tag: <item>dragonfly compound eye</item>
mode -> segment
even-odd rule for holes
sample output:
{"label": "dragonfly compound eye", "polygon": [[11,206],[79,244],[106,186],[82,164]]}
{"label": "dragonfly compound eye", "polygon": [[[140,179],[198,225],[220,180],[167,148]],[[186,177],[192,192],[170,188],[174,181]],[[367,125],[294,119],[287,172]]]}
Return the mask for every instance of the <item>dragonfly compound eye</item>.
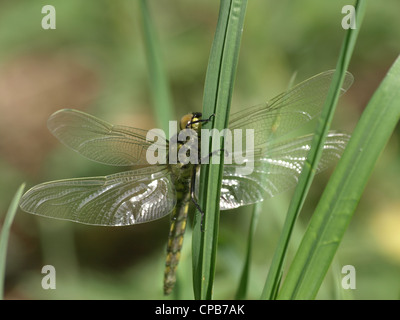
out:
{"label": "dragonfly compound eye", "polygon": [[187,114],[182,117],[180,121],[180,129],[182,130],[188,127],[188,124],[189,126],[191,122],[193,117],[193,114],[189,113],[191,114]]}

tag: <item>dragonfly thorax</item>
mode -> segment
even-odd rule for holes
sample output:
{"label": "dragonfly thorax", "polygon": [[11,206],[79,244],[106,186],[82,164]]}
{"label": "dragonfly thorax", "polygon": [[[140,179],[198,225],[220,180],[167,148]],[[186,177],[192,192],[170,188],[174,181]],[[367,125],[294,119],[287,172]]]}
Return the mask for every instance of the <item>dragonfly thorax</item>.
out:
{"label": "dragonfly thorax", "polygon": [[180,121],[180,129],[179,133],[173,136],[169,142],[169,152],[168,156],[169,162],[169,167],[172,172],[174,177],[178,180],[185,181],[189,181],[191,178],[194,164],[198,164],[200,161],[200,131],[203,120],[202,119],[202,113],[198,112],[193,112],[183,116]]}

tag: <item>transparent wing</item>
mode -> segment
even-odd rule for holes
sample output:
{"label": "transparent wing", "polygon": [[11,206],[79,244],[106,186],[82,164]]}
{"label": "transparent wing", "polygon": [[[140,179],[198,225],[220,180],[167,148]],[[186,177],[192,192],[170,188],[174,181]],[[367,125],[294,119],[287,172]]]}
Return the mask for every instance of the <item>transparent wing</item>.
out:
{"label": "transparent wing", "polygon": [[[125,126],[115,126],[83,112],[71,109],[64,109],[56,112],[49,117],[48,122],[48,127],[54,136],[67,146],[89,159],[100,163],[117,166],[145,165],[149,164],[146,159],[146,150],[154,143],[146,141],[147,130],[138,129]],[[162,137],[158,136],[157,143],[161,147],[167,148],[166,140]]]}
{"label": "transparent wing", "polygon": [[[317,75],[304,81],[266,103],[249,108],[240,112],[236,113],[231,116],[228,128],[232,130],[237,129],[245,130],[250,129],[254,129],[254,147],[259,146],[282,136],[304,124],[319,114],[325,101],[334,72],[334,69]],[[344,93],[351,85],[353,81],[353,76],[347,72],[341,93]]]}
{"label": "transparent wing", "polygon": [[[250,156],[247,162],[248,168],[254,167],[251,174],[245,174],[243,170],[245,165],[240,165],[228,164],[224,165],[220,202],[220,209],[222,210],[234,208],[263,201],[263,200],[274,196],[296,185],[303,166],[310,148],[313,135],[309,135],[271,146],[267,151],[258,148],[256,152],[255,151],[253,161]],[[346,134],[330,132],[327,137],[323,150],[322,156],[317,169],[317,174],[337,162],[341,156],[350,137]]]}
{"label": "transparent wing", "polygon": [[30,189],[23,195],[20,205],[21,209],[30,213],[59,219],[68,220],[91,225],[122,226],[142,223],[158,219],[166,215],[174,208],[176,201],[175,189],[169,171],[160,166],[124,172],[103,177],[84,178],[61,180],[40,184]]}

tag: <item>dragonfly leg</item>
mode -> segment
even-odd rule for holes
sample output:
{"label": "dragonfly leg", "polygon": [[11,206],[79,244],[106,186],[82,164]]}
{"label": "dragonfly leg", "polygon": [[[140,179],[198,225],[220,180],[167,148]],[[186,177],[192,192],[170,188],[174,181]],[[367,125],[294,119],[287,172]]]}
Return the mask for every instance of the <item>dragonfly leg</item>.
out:
{"label": "dragonfly leg", "polygon": [[186,126],[186,128],[189,128],[192,124],[199,123],[209,123],[207,122],[211,121],[212,118],[215,117],[215,113],[213,114],[207,119],[202,119],[194,121],[189,122]]}
{"label": "dragonfly leg", "polygon": [[214,113],[210,115],[208,119],[205,120],[205,122],[207,122],[211,121],[211,119],[215,117],[215,113]]}
{"label": "dragonfly leg", "polygon": [[194,204],[198,210],[201,214],[201,231],[204,232],[204,212],[201,208],[194,196],[194,192],[192,192],[191,195],[191,199]]}
{"label": "dragonfly leg", "polygon": [[[200,159],[200,163],[203,163],[204,160],[208,159],[213,156],[216,155],[220,155],[221,152],[224,152],[226,157],[230,156],[228,151],[223,149],[223,148],[220,149],[216,149],[218,150],[213,151],[203,158]],[[209,162],[204,162],[207,163]]]}
{"label": "dragonfly leg", "polygon": [[191,181],[190,191],[191,199],[193,203],[201,214],[201,231],[204,232],[204,223],[203,225],[204,219],[204,212],[198,203],[196,198],[195,195],[196,174],[197,169],[196,167],[198,166],[195,166],[193,170]]}

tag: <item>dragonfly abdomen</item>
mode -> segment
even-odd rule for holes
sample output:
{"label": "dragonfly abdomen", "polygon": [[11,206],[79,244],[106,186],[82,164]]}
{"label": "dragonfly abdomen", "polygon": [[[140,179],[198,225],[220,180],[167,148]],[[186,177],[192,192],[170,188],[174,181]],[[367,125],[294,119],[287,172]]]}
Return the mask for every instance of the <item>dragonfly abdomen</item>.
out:
{"label": "dragonfly abdomen", "polygon": [[167,247],[167,254],[165,271],[164,276],[164,294],[166,295],[170,294],[173,288],[176,281],[176,270],[180,259],[182,244],[187,222],[188,209],[189,209],[190,194],[191,193],[187,192],[188,187],[183,188],[186,192],[181,191],[177,190],[177,203],[171,215],[171,220],[170,229]]}

